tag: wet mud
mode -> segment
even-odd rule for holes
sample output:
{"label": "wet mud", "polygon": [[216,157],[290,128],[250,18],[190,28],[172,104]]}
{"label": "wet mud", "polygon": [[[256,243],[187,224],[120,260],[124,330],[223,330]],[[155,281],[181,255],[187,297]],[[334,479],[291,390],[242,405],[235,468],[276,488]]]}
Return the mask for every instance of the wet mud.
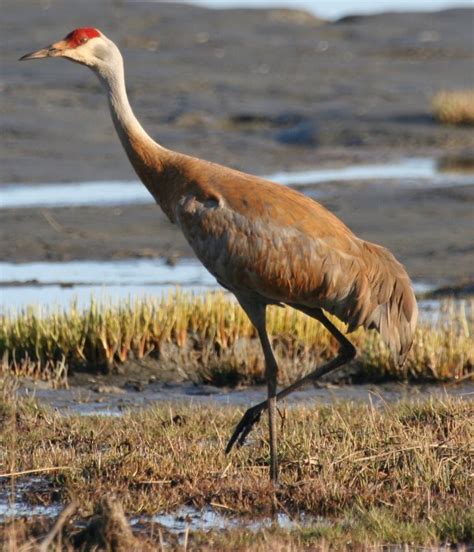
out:
{"label": "wet mud", "polygon": [[[192,383],[176,376],[176,371],[161,375],[160,382],[152,372],[145,369],[140,371],[136,370],[121,375],[93,376],[85,374],[76,374],[69,377],[69,389],[53,389],[50,383],[24,380],[19,390],[21,396],[33,396],[41,404],[47,405],[65,414],[120,416],[125,410],[143,408],[158,403],[190,404],[195,406],[213,404],[217,405],[247,407],[256,404],[266,397],[265,386],[232,389]],[[404,400],[421,400],[429,398],[441,398],[445,396],[461,396],[467,399],[474,399],[474,383],[469,381],[449,384],[403,384],[399,383],[350,385],[321,384],[317,386],[308,385],[301,390],[295,391],[282,405],[310,404],[315,403],[332,404],[339,401],[370,402],[377,405]]]}
{"label": "wet mud", "polygon": [[3,143],[0,181],[34,183],[134,179],[134,174],[117,140],[99,82],[87,69],[59,60],[18,63],[20,55],[58,39],[86,21],[99,28],[119,45],[124,55],[130,101],[148,132],[166,147],[259,174],[300,167],[312,168],[337,161],[369,160],[383,161],[395,155],[413,155],[428,151],[444,154],[454,150],[473,150],[474,138],[469,129],[438,125],[431,116],[431,98],[439,89],[472,87],[472,10],[462,9],[430,13],[390,13],[371,16],[346,17],[338,21],[325,21],[312,15],[278,9],[213,10],[170,3],[105,1],[97,3],[50,0],[46,2],[5,0],[2,6],[2,35],[5,47],[0,52],[3,77],[1,122]]}

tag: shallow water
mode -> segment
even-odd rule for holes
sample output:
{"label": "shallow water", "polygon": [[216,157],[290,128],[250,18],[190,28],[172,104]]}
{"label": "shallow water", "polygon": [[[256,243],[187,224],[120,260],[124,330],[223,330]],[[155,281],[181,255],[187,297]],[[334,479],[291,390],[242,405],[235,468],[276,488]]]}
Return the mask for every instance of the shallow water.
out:
{"label": "shallow water", "polygon": [[131,525],[136,526],[145,522],[158,524],[164,529],[180,537],[178,541],[182,542],[187,531],[199,531],[208,532],[212,530],[243,529],[251,531],[258,531],[265,528],[278,527],[288,530],[298,527],[320,525],[328,525],[328,521],[321,517],[302,514],[292,517],[284,513],[278,513],[271,517],[248,517],[229,515],[228,510],[215,504],[213,508],[207,507],[200,510],[189,506],[181,507],[176,512],[158,514],[149,518],[143,517],[131,519]]}
{"label": "shallow water", "polygon": [[[427,189],[448,186],[474,185],[474,175],[438,170],[437,161],[431,158],[409,158],[390,163],[357,165],[328,169],[319,169],[303,171],[279,172],[265,177],[283,185],[298,187],[312,186],[312,196],[320,197],[324,195],[323,191],[314,190],[314,185],[332,182],[345,182],[365,180],[370,181],[386,180],[397,181],[392,186],[415,186]],[[118,181],[68,183],[28,185],[24,184],[4,185],[0,187],[0,208],[64,207],[69,206],[104,206],[151,203],[154,201],[143,185],[137,181],[122,182]]]}
{"label": "shallow water", "polygon": [[[165,530],[181,538],[188,531],[202,531],[221,530],[239,528],[254,531],[275,526],[287,529],[309,525],[328,523],[322,518],[303,514],[293,517],[280,512],[273,517],[248,518],[250,517],[224,515],[229,511],[219,505],[217,500],[213,506],[200,509],[189,506],[183,506],[172,512],[164,512],[151,516],[144,515],[131,518],[128,523],[134,528],[140,530],[141,526],[156,524]],[[13,490],[11,486],[11,481],[4,479],[0,486],[0,523],[10,518],[35,517],[43,516],[51,518],[56,518],[65,506],[59,502],[47,505],[33,504],[28,499],[27,493],[40,491],[48,486],[48,480],[41,477],[21,476],[15,480]]]}
{"label": "shallow water", "polygon": [[[147,285],[146,287],[133,285],[113,286],[87,286],[74,287],[69,289],[56,285],[44,287],[16,287],[0,288],[0,314],[7,312],[23,310],[30,306],[39,307],[42,311],[57,308],[66,309],[73,303],[80,308],[85,307],[93,301],[108,305],[128,301],[141,300],[145,301],[149,298],[158,298],[174,293],[178,289],[176,284],[160,284],[158,285]],[[210,290],[209,286],[190,285],[179,287],[184,291],[199,294]]]}
{"label": "shallow water", "polygon": [[0,480],[0,523],[7,518],[29,517],[38,516],[56,517],[62,509],[62,505],[58,504],[51,504],[47,505],[39,504],[32,504],[27,498],[26,493],[40,490],[49,484],[44,478],[40,477],[28,476],[16,480],[12,488],[10,480],[5,478]]}
{"label": "shallow water", "polygon": [[318,184],[328,182],[345,182],[365,180],[393,180],[397,181],[395,185],[400,186],[407,182],[412,186],[416,181],[421,180],[418,185],[429,188],[447,185],[452,186],[469,184],[474,185],[474,174],[461,174],[455,171],[439,170],[438,161],[432,158],[406,158],[395,162],[372,164],[353,165],[331,169],[320,169],[301,171],[275,173],[268,178],[279,183],[290,186],[301,186]]}
{"label": "shallow water", "polygon": [[[32,305],[45,312],[56,308],[67,309],[74,303],[78,308],[86,308],[93,300],[109,305],[128,300],[145,300],[149,298],[159,298],[175,292],[179,289],[196,294],[223,289],[201,263],[192,259],[182,259],[172,266],[161,259],[131,259],[116,261],[81,261],[49,263],[0,263],[0,313],[20,311]],[[436,324],[442,315],[440,308],[441,300],[421,300],[419,304],[421,318]],[[414,282],[414,289],[417,294],[424,294],[434,288],[426,282]]]}
{"label": "shallow water", "polygon": [[[131,409],[143,408],[159,403],[174,403],[188,406],[211,405],[248,407],[261,401],[266,397],[266,390],[263,386],[240,389],[227,389],[206,385],[184,384],[165,384],[151,383],[139,392],[126,387],[122,389],[120,393],[110,392],[99,393],[84,387],[72,387],[68,389],[58,389],[40,388],[34,384],[22,387],[19,392],[23,397],[33,394],[38,402],[49,406],[66,415],[78,414],[87,416],[94,415],[119,416]],[[395,383],[379,385],[366,384],[362,385],[317,387],[309,385],[291,394],[282,404],[290,407],[299,404],[332,404],[339,401],[349,401],[363,403],[371,403],[377,406],[402,400],[412,401],[433,398],[441,399],[447,396],[453,396],[474,399],[474,383],[467,382],[453,385],[420,385]]]}
{"label": "shallow water", "polygon": [[0,188],[0,208],[23,208],[46,207],[95,206],[115,206],[133,204],[153,203],[152,197],[143,185],[137,181],[100,181],[92,182],[25,185],[5,185]]}
{"label": "shallow water", "polygon": [[217,281],[197,260],[184,259],[171,266],[161,259],[132,259],[117,261],[82,261],[50,263],[0,263],[0,308],[4,310],[22,309],[32,304],[49,308],[59,307],[66,308],[74,301],[80,308],[89,305],[92,297],[99,301],[117,303],[123,300],[159,296],[176,291],[178,285],[182,290],[200,293],[217,288]]}
{"label": "shallow water", "polygon": [[129,259],[114,261],[82,261],[60,262],[14,263],[0,263],[0,286],[8,282],[13,282],[17,285],[23,283],[27,284],[33,280],[35,285],[49,285],[53,284],[64,285],[163,285],[170,284],[184,286],[216,286],[216,280],[197,260],[183,259],[172,266],[161,259]]}

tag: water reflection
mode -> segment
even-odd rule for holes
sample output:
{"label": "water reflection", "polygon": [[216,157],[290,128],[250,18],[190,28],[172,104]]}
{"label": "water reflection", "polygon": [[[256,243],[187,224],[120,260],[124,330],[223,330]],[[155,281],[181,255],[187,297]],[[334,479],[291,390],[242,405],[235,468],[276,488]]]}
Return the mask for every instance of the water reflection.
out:
{"label": "water reflection", "polygon": [[53,504],[32,504],[27,498],[27,494],[33,491],[39,492],[44,489],[51,490],[48,480],[43,477],[28,477],[24,477],[17,481],[13,489],[10,480],[6,478],[0,480],[0,522],[4,522],[6,519],[10,518],[42,516],[55,517],[61,512],[62,505],[57,503]]}
{"label": "water reflection", "polygon": [[13,263],[0,263],[0,306],[4,309],[21,309],[33,304],[45,307],[67,307],[74,300],[79,307],[87,306],[93,297],[99,300],[112,302],[149,296],[159,296],[174,291],[178,285],[185,290],[200,293],[218,287],[215,278],[196,260],[184,259],[172,266],[160,259],[130,259],[119,261],[82,261],[51,263],[46,262],[17,264]]}
{"label": "water reflection", "polygon": [[[431,158],[411,158],[389,163],[355,165],[335,168],[285,172],[279,172],[266,176],[269,180],[288,186],[302,187],[331,182],[338,182],[392,180],[397,182],[390,184],[401,186],[418,181],[417,185],[427,189],[448,186],[474,185],[474,176],[467,172],[451,171],[446,163],[439,171],[438,162]],[[0,187],[0,208],[64,207],[69,206],[104,206],[153,203],[152,197],[142,184],[137,181],[123,182],[117,181],[68,183],[28,185],[24,184],[4,185]]]}

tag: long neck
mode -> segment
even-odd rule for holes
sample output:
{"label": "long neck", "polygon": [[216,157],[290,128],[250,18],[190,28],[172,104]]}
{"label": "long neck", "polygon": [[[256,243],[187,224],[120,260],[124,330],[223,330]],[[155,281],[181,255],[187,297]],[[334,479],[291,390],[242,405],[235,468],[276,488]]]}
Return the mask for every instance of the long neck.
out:
{"label": "long neck", "polygon": [[159,200],[156,175],[163,171],[163,165],[167,150],[155,142],[145,131],[135,116],[128,100],[125,83],[123,62],[120,56],[113,69],[104,70],[97,73],[106,91],[113,122],[121,142],[137,174],[155,198]]}

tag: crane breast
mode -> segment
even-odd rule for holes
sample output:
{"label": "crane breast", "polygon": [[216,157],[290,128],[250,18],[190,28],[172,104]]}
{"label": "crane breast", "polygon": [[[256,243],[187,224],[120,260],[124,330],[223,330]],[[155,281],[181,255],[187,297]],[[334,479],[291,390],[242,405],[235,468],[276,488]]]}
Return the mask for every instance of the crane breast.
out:
{"label": "crane breast", "polygon": [[291,226],[281,226],[266,220],[252,219],[224,205],[215,202],[211,205],[198,200],[192,195],[181,199],[177,204],[176,218],[186,238],[201,261],[218,280],[231,289],[255,292],[273,301],[290,302],[310,302],[314,306],[315,302],[323,301],[325,305],[332,301],[337,302],[349,294],[352,286],[348,272],[356,270],[357,239],[352,245],[346,237],[308,235]]}

